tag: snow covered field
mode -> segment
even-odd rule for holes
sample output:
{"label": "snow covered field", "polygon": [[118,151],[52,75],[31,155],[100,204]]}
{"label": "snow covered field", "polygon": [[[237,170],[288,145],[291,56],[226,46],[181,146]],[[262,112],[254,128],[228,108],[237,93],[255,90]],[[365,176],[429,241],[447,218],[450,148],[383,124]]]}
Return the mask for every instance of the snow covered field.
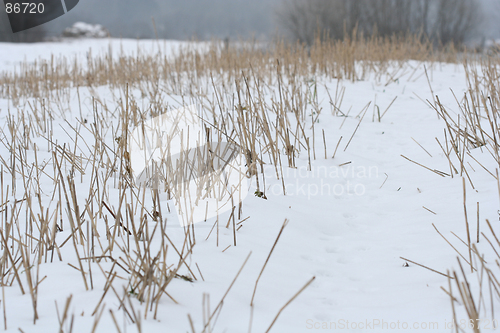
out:
{"label": "snow covered field", "polygon": [[[322,75],[282,79],[283,90],[295,79],[301,92],[281,93],[275,80],[261,89],[250,73],[248,88],[259,102],[240,110],[264,109],[273,125],[280,121],[273,111],[284,105],[290,135],[301,134],[295,142],[294,168],[289,167],[285,146],[280,148],[281,168],[273,166],[267,150],[262,153],[263,163],[257,165],[258,190],[255,175],[239,216],[238,209],[221,214],[218,225],[213,218],[193,225],[189,235],[180,227],[164,193],[158,198],[165,223],[162,227],[151,218],[141,222],[149,242],[141,241],[119,226],[118,213],[125,224],[144,215],[154,216],[157,210],[150,192],[120,188],[120,162],[115,157],[127,148],[120,142],[124,110],[134,108],[148,118],[157,103],[172,109],[193,102],[213,110],[222,102],[224,107],[237,106],[236,87],[219,85],[223,80],[206,78],[201,87],[182,88],[189,96],[164,86],[156,96],[146,95],[136,85],[127,89],[109,85],[64,88],[64,97],[38,98],[0,98],[0,152],[2,168],[1,219],[2,238],[0,323],[7,331],[40,332],[92,332],[111,332],[268,332],[369,332],[453,332],[454,317],[450,299],[448,278],[414,263],[424,265],[444,274],[461,273],[456,253],[435,228],[469,261],[469,252],[464,203],[464,188],[470,243],[477,244],[477,235],[482,231],[494,245],[496,241],[485,220],[499,233],[499,203],[493,135],[485,139],[489,144],[481,147],[462,145],[465,171],[452,149],[447,125],[431,106],[441,104],[455,121],[468,88],[464,65],[409,60],[355,80],[337,79]],[[87,57],[114,52],[135,56],[159,51],[169,56],[185,43],[110,39],[22,45],[0,44],[0,72],[18,69],[20,61],[38,62],[61,56],[86,62]],[[133,258],[140,252],[165,261],[165,271],[149,271],[155,278],[179,267],[166,288],[159,301],[140,301],[130,277]],[[478,275],[461,259],[478,304],[482,332],[493,330],[492,320],[499,315],[498,295],[493,292],[493,311],[488,291],[497,287],[481,276],[481,264],[473,259]],[[453,279],[456,319],[461,328],[470,321]],[[296,117],[279,97],[302,96],[305,100],[302,116]],[[481,234],[477,248],[494,270],[496,253]],[[111,237],[116,238],[114,249],[107,249]],[[481,300],[478,286],[483,282],[485,287]],[[151,290],[145,293],[145,299],[159,291]],[[489,126],[485,112],[480,122]],[[96,162],[97,150],[104,160]],[[279,312],[301,289],[301,293]],[[295,129],[303,123],[304,133]],[[35,305],[38,318],[34,325]]]}

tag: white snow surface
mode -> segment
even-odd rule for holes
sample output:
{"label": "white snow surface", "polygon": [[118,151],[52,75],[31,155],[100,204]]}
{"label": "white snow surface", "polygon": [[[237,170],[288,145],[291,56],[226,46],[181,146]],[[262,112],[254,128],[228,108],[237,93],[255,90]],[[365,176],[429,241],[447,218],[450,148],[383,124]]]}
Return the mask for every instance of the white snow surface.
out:
{"label": "white snow surface", "polygon": [[88,57],[102,56],[112,54],[114,58],[119,55],[124,56],[135,56],[139,51],[144,53],[161,51],[165,55],[169,55],[181,46],[188,44],[187,42],[179,41],[138,40],[130,39],[102,38],[97,39],[91,38],[78,38],[80,39],[67,38],[60,42],[20,43],[10,43],[0,42],[0,72],[7,71],[19,70],[20,65],[25,62],[30,63],[44,61],[50,62],[53,56],[55,59],[64,57],[71,61],[76,58],[81,65],[85,66]]}
{"label": "white snow surface", "polygon": [[[315,127],[315,159],[311,156],[312,170],[308,171],[307,153],[297,159],[297,170],[284,168],[284,179],[288,194],[283,196],[280,182],[271,171],[265,185],[267,200],[254,196],[255,183],[243,203],[243,218],[249,216],[237,234],[237,246],[233,246],[233,230],[221,228],[218,247],[213,234],[205,241],[212,225],[195,224],[197,243],[189,260],[192,268],[197,262],[205,281],[195,269],[197,280],[192,283],[175,278],[166,290],[179,304],[164,296],[160,302],[157,321],[150,312],[144,320],[144,307],[135,299],[134,307],[142,314],[142,332],[191,332],[188,317],[190,313],[197,333],[203,330],[203,294],[209,295],[211,311],[215,308],[250,252],[251,256],[224,301],[214,332],[249,332],[250,302],[255,283],[285,219],[289,221],[260,279],[254,302],[252,332],[265,332],[282,306],[311,278],[316,278],[279,316],[270,332],[403,332],[405,327],[414,332],[453,332],[449,325],[453,318],[450,299],[439,287],[449,287],[447,278],[414,264],[404,267],[404,257],[444,273],[458,268],[455,251],[438,235],[432,224],[464,255],[468,249],[451,232],[466,240],[461,176],[442,177],[404,159],[403,155],[433,169],[449,173],[448,161],[435,139],[443,141],[445,124],[424,101],[433,98],[423,69],[426,65],[433,91],[450,110],[459,111],[454,96],[462,96],[467,88],[463,66],[453,64],[426,64],[409,60],[407,73],[392,83],[388,77],[354,82],[340,81],[345,90],[342,111],[351,110],[348,118],[333,116],[324,84],[333,92],[338,82],[317,77],[319,98],[323,110]],[[73,332],[90,332],[95,318],[91,315],[102,296],[105,280],[97,266],[93,266],[93,290],[86,292],[80,273],[67,263],[75,265],[74,250],[67,244],[61,251],[63,259],[41,264],[40,277],[47,276],[38,289],[39,319],[34,326],[31,299],[28,294],[22,295],[17,284],[3,287],[0,306],[6,305],[7,332],[53,332],[59,329],[55,301],[61,313],[68,296],[73,296],[69,313],[74,316]],[[84,57],[108,52],[111,46],[113,52],[154,52],[158,46],[172,51],[184,43],[109,39],[83,40],[29,44],[0,44],[0,71],[17,70],[22,61],[50,60],[51,56]],[[498,191],[495,179],[472,161],[468,167],[475,189],[467,182],[467,206],[474,243],[476,231],[476,203],[480,201],[480,231],[487,232],[486,218],[498,225]],[[116,297],[110,291],[104,300],[106,307],[96,332],[116,332],[109,310],[113,311],[124,331],[133,332],[138,329],[127,320]],[[477,148],[470,153],[490,170],[495,170],[495,163],[488,152]],[[6,131],[7,112],[16,113],[7,99],[0,99],[0,125]],[[170,223],[167,232],[171,238],[182,244],[184,233],[177,223]],[[346,150],[346,145],[360,120],[357,115],[370,100],[369,110]],[[372,118],[375,103],[382,113],[397,95],[396,100],[380,121]],[[81,99],[88,117],[93,117],[90,92]],[[65,118],[71,124],[76,124],[78,101],[71,101],[73,116]],[[491,259],[491,248],[482,238],[477,247]],[[111,101],[109,87],[98,87],[101,99]],[[467,319],[464,307],[456,305],[458,320]],[[88,184],[76,181],[76,191],[88,192]],[[477,277],[469,271],[468,278],[474,288],[477,284]],[[68,137],[60,127],[55,133],[61,141]],[[56,238],[60,243],[70,234],[66,229]],[[485,318],[491,318],[491,313],[486,303],[482,310]],[[325,160],[321,130],[325,133],[327,156]],[[51,154],[41,148],[38,159]],[[341,135],[342,139],[334,159],[333,152]],[[67,128],[66,120],[60,119],[58,123]],[[4,317],[0,313],[0,327],[4,326]],[[0,154],[9,154],[2,144]],[[62,329],[69,331],[68,322]],[[227,221],[228,213],[220,218]]]}

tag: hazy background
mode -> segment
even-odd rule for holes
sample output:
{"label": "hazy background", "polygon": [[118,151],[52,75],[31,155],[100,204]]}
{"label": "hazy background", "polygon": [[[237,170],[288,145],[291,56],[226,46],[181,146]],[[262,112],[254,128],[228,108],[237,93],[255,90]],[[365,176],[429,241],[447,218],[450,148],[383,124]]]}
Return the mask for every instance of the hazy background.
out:
{"label": "hazy background", "polygon": [[155,33],[152,21],[153,16],[156,25],[158,37],[169,39],[188,39],[194,36],[199,39],[208,39],[213,37],[224,38],[251,37],[254,33],[255,37],[264,38],[271,35],[276,28],[274,13],[281,0],[120,0],[80,0],[78,6],[62,17],[45,25],[46,32],[51,35],[59,35],[63,29],[78,21],[101,24],[108,29],[113,37],[151,38],[155,38]]}
{"label": "hazy background", "polygon": [[[278,31],[285,32],[277,14],[282,6],[286,6],[286,0],[80,0],[79,4],[67,14],[42,26],[47,36],[60,36],[63,30],[78,21],[96,24],[101,24],[108,29],[112,37],[141,38],[155,38],[155,32],[152,21],[154,16],[158,37],[166,39],[188,39],[195,37],[199,39],[222,38],[249,38],[254,36],[259,39],[270,39],[277,35]],[[494,38],[500,38],[500,0],[479,0],[483,8],[483,14],[482,25],[475,34],[475,40]],[[0,36],[12,34],[6,20],[6,13],[0,10]],[[33,35],[36,31],[36,28],[30,31]]]}

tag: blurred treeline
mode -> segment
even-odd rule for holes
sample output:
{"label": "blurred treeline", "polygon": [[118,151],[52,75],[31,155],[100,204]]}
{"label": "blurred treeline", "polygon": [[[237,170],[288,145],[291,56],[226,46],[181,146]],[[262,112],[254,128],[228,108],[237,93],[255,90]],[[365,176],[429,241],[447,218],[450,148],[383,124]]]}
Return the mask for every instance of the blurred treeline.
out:
{"label": "blurred treeline", "polygon": [[250,0],[140,0],[80,0],[79,5],[62,17],[38,27],[16,34],[11,32],[5,11],[0,11],[0,41],[25,42],[38,41],[48,37],[59,37],[64,29],[79,21],[94,24],[101,24],[109,31],[112,37],[135,38],[187,39],[194,38],[202,40],[213,38],[226,39],[247,38],[271,39],[277,35],[284,36],[309,44],[318,36],[325,38],[340,38],[356,29],[366,35],[374,35],[383,36],[408,33],[419,34],[424,38],[429,38],[437,44],[445,44],[449,42],[461,43],[471,39],[489,38],[500,35],[500,16],[493,13],[500,13],[500,0]]}
{"label": "blurred treeline", "polygon": [[279,13],[282,24],[294,38],[311,45],[316,37],[342,39],[346,33],[350,34],[354,31],[368,37],[373,35],[382,37],[408,34],[419,35],[424,39],[428,39],[439,45],[451,43],[460,44],[481,33],[480,29],[485,29],[482,23],[484,19],[481,0],[326,0],[286,0]]}

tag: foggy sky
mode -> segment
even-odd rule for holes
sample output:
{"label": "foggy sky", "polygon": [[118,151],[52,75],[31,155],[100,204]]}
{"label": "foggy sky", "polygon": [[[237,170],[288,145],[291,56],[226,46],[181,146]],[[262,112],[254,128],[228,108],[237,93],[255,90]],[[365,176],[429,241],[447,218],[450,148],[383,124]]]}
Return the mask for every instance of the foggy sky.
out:
{"label": "foggy sky", "polygon": [[63,29],[78,21],[96,24],[101,24],[108,29],[113,37],[148,38],[155,38],[155,33],[152,16],[156,26],[156,32],[159,38],[174,39],[188,39],[194,36],[200,39],[236,37],[250,38],[254,33],[257,37],[269,36],[276,29],[274,10],[282,0],[139,0],[80,0],[79,4],[69,13],[45,25],[46,31],[51,35],[60,35]]}
{"label": "foggy sky", "polygon": [[[79,4],[71,11],[63,16],[42,26],[49,36],[60,36],[64,29],[79,21],[96,24],[101,24],[109,30],[112,37],[137,38],[155,38],[156,35],[163,39],[189,39],[195,36],[197,39],[222,38],[229,37],[233,39],[240,37],[247,38],[254,36],[260,39],[270,39],[275,36],[280,26],[276,13],[285,0],[80,0]],[[485,38],[500,38],[500,0],[480,0],[486,9],[483,15],[483,25],[477,33],[478,39]],[[152,16],[156,26],[156,33],[153,24]]]}

